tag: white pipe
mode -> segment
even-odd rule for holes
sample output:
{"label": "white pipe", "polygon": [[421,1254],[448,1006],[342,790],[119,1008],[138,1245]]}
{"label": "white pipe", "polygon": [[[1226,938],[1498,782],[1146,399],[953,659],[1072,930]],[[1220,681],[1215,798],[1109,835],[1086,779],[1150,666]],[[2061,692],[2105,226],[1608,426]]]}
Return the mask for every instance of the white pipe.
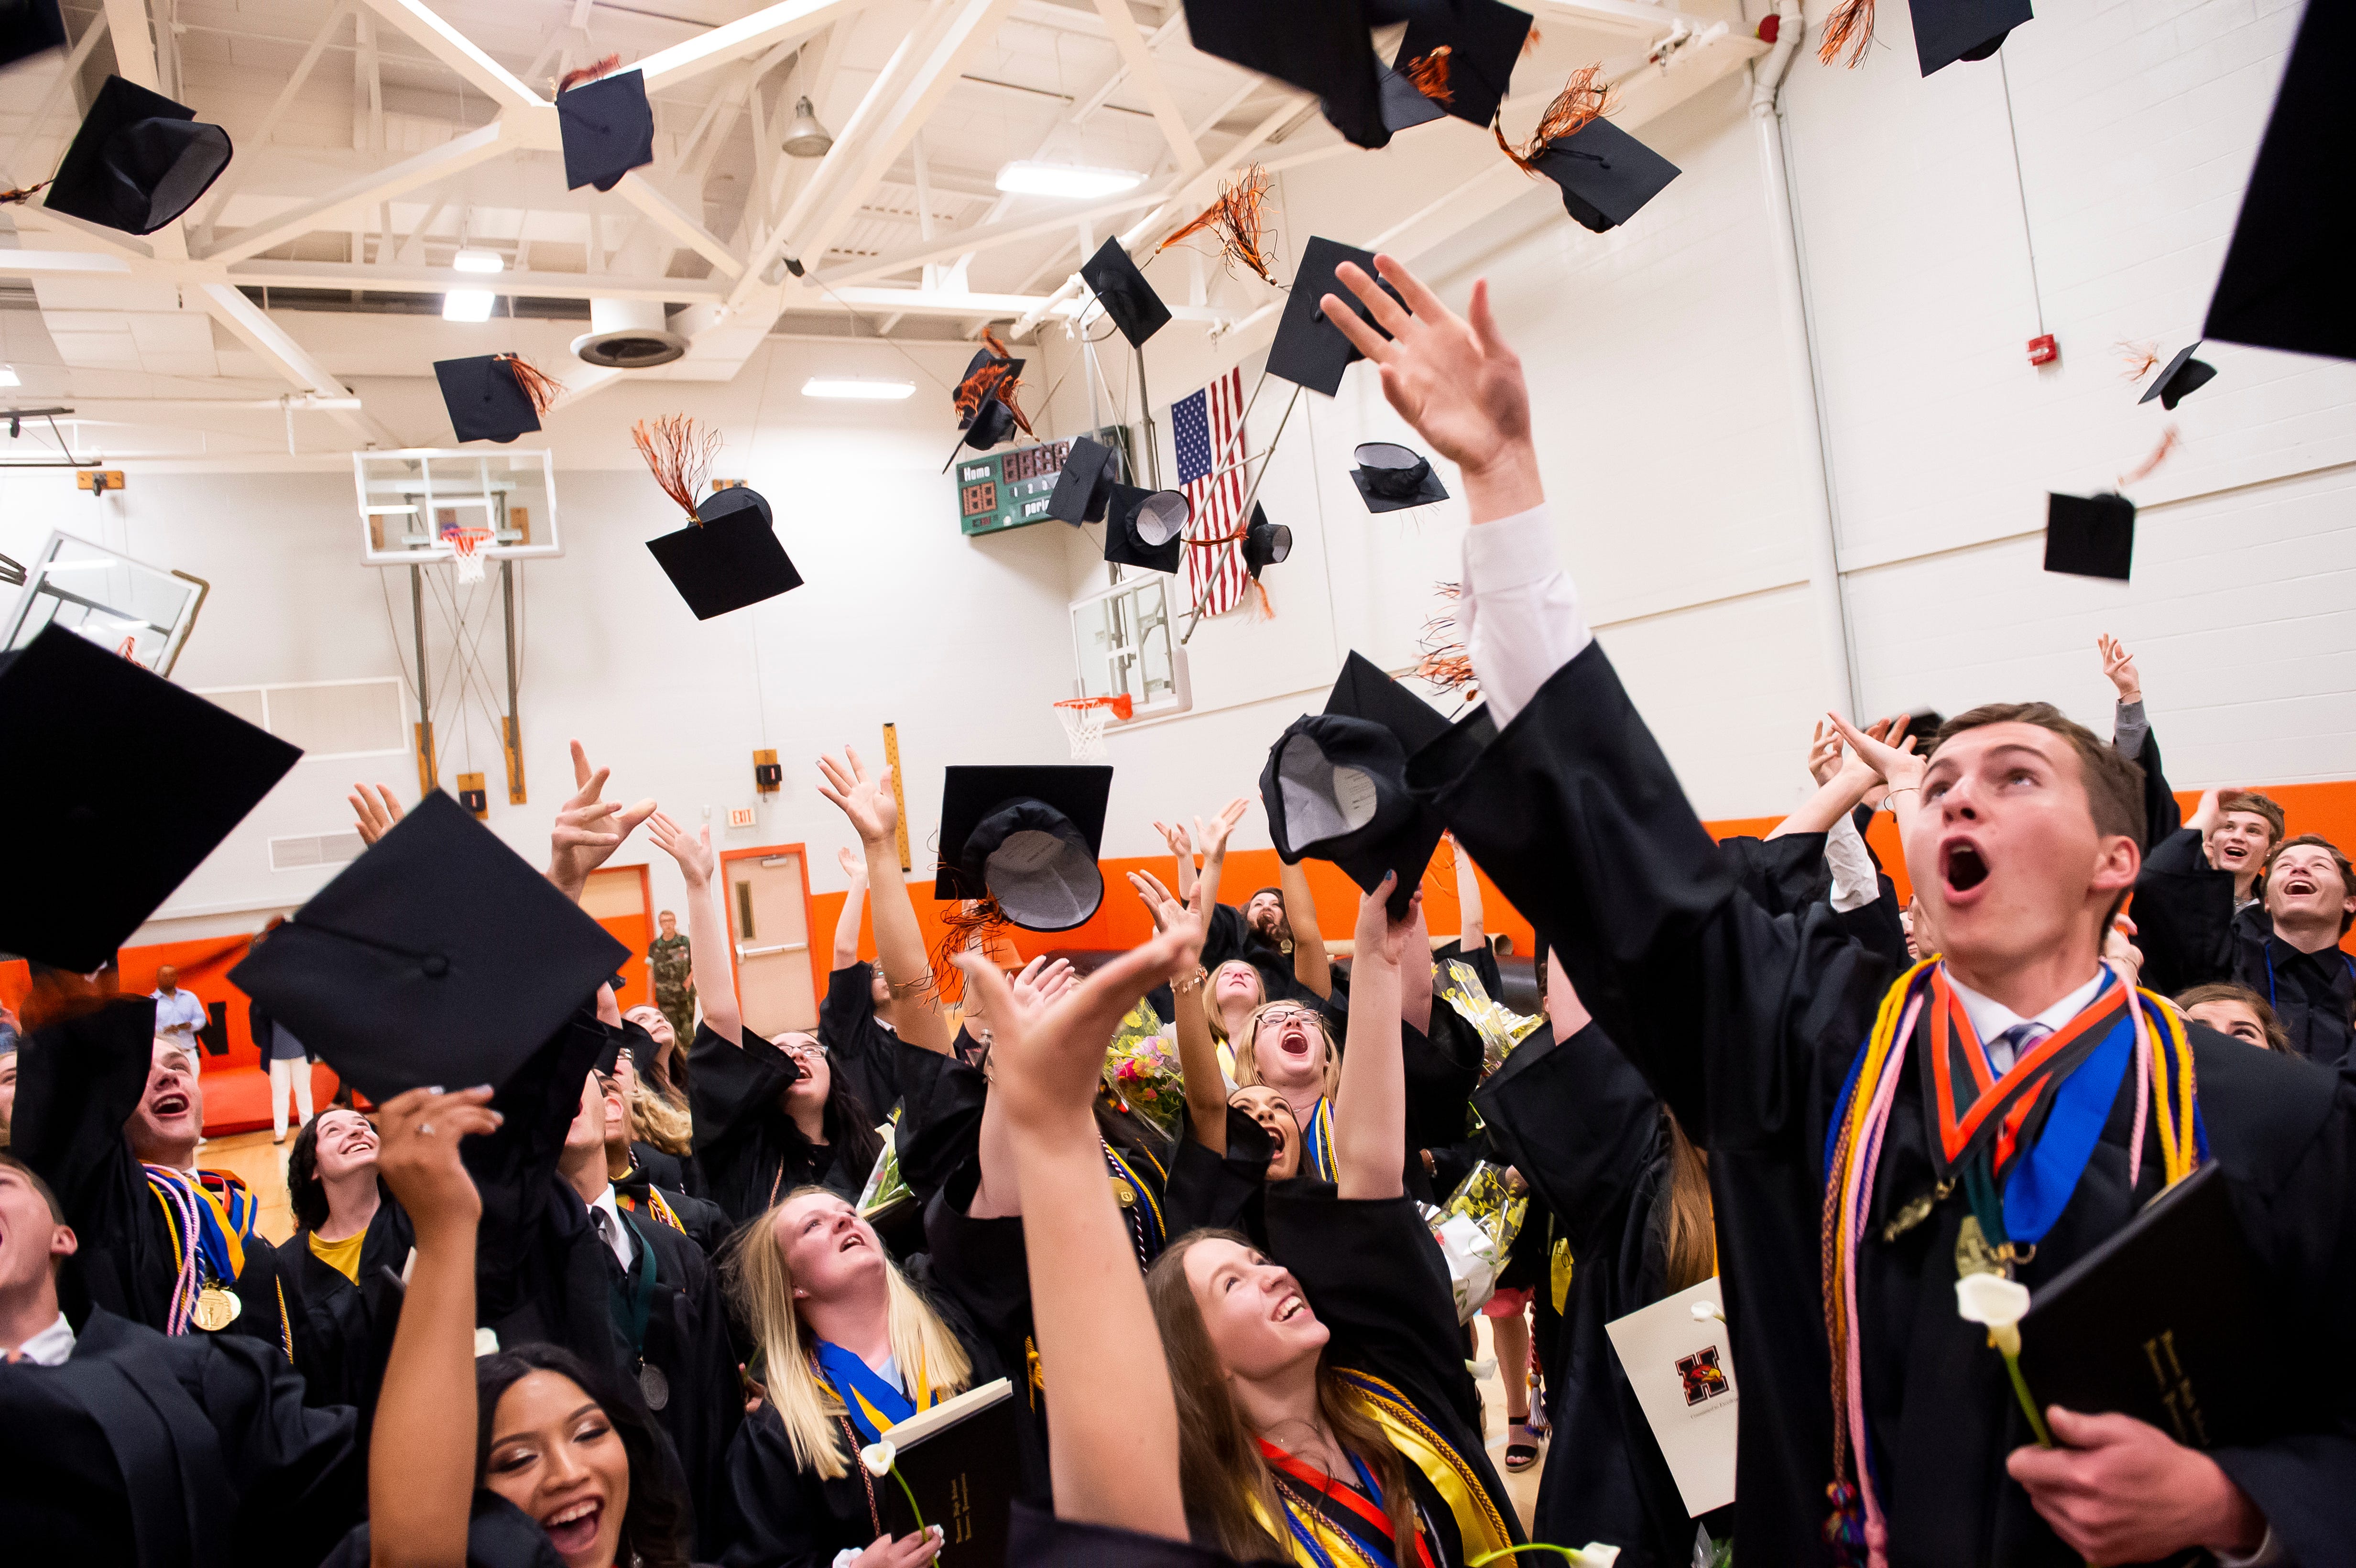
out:
{"label": "white pipe", "polygon": [[1776,260],[1775,274],[1791,386],[1790,399],[1802,445],[1800,476],[1808,519],[1809,574],[1829,702],[1860,722],[1839,563],[1818,384],[1808,323],[1778,93],[1805,29],[1799,0],[1777,0],[1778,37],[1769,53],[1754,62],[1751,113],[1758,131],[1764,194]]}

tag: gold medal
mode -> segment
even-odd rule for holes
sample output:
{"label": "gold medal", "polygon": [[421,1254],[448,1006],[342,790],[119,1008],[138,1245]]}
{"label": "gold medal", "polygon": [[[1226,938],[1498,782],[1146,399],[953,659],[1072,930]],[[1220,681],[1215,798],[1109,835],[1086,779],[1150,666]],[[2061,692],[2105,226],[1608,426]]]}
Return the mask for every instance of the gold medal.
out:
{"label": "gold medal", "polygon": [[1988,1274],[2009,1276],[2005,1253],[1988,1246],[1976,1216],[1967,1215],[1962,1221],[1954,1249],[1955,1263],[1959,1278],[1977,1274]]}
{"label": "gold medal", "polygon": [[209,1332],[217,1332],[227,1328],[239,1317],[242,1309],[241,1301],[234,1293],[218,1285],[208,1284],[198,1291],[191,1314],[191,1320],[198,1327]]}
{"label": "gold medal", "polygon": [[1124,1209],[1133,1207],[1137,1200],[1137,1192],[1129,1181],[1121,1178],[1115,1177],[1110,1179],[1111,1189],[1118,1204]]}
{"label": "gold medal", "polygon": [[639,1368],[638,1380],[642,1394],[649,1410],[659,1412],[665,1410],[669,1399],[669,1389],[667,1376],[659,1367],[650,1363],[644,1363]]}

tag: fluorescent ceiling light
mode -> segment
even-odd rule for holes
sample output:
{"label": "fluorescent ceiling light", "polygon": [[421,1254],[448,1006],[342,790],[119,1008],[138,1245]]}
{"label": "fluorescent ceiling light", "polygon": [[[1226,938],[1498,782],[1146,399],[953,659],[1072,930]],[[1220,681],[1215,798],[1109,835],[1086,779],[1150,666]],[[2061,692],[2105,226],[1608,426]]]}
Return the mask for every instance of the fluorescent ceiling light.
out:
{"label": "fluorescent ceiling light", "polygon": [[913,382],[830,379],[814,377],[807,380],[801,390],[806,398],[880,400],[898,400],[911,396],[916,389]]}
{"label": "fluorescent ceiling light", "polygon": [[12,367],[0,365],[0,387],[16,387],[21,385],[20,379]]}
{"label": "fluorescent ceiling light", "polygon": [[454,257],[453,267],[459,272],[483,273],[497,273],[503,271],[504,260],[498,252],[479,248],[460,249]]}
{"label": "fluorescent ceiling light", "polygon": [[46,563],[42,569],[45,573],[52,575],[59,572],[108,568],[118,563],[106,559],[85,558],[73,560],[55,560]]}
{"label": "fluorescent ceiling light", "polygon": [[451,290],[445,293],[442,318],[450,321],[477,323],[487,321],[491,315],[497,296],[491,290]]}
{"label": "fluorescent ceiling light", "polygon": [[996,187],[1002,192],[1073,198],[1097,197],[1131,190],[1142,182],[1142,175],[1129,171],[1017,160],[1004,165],[996,175]]}

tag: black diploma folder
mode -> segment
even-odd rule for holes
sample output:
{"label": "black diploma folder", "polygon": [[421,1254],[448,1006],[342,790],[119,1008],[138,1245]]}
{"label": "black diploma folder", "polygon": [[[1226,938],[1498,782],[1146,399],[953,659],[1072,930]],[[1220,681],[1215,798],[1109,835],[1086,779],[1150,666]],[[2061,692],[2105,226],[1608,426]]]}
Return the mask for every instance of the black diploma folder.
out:
{"label": "black diploma folder", "polygon": [[[925,1524],[943,1530],[942,1560],[959,1568],[1001,1568],[1008,1561],[1009,1508],[1019,1488],[1017,1419],[1010,1381],[1001,1378],[959,1394],[894,1426],[886,1435],[895,1447],[897,1469],[922,1509]],[[888,1476],[873,1480],[874,1495],[884,1529],[896,1540],[918,1529],[900,1483]]]}
{"label": "black diploma folder", "polygon": [[2188,1446],[2207,1450],[2297,1428],[2279,1317],[2232,1205],[2222,1168],[2212,1161],[2156,1198],[2122,1230],[2040,1288],[2021,1323],[2020,1371],[2038,1403],[2079,1412],[2124,1413],[2151,1424]]}

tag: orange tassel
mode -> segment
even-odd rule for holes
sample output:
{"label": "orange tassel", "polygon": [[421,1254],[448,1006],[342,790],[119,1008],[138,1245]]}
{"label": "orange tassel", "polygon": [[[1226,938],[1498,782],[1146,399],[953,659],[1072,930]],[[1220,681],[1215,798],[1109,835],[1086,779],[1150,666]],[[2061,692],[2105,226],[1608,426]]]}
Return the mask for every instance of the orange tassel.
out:
{"label": "orange tassel", "polygon": [[1527,31],[1521,50],[1522,55],[1526,58],[1534,53],[1540,44],[1542,37],[1540,29],[1535,24]]}
{"label": "orange tassel", "polygon": [[991,328],[983,328],[982,346],[998,362],[983,364],[959,383],[953,395],[954,408],[969,422],[992,397],[1004,403],[1024,435],[1035,435],[1033,427],[1015,398],[1022,379],[1013,373],[1010,352]]}
{"label": "orange tassel", "polygon": [[493,356],[494,359],[507,365],[518,384],[530,401],[537,416],[546,416],[555,401],[566,389],[562,384],[519,355],[500,354]]}
{"label": "orange tassel", "polygon": [[2115,346],[2126,363],[2122,377],[2131,381],[2138,381],[2163,362],[2156,342],[2137,342],[2122,339]]}
{"label": "orange tassel", "polygon": [[621,56],[616,52],[589,65],[565,72],[557,81],[556,91],[561,93],[583,83],[599,79],[618,67],[621,62]]}
{"label": "orange tassel", "polygon": [[1610,85],[1601,81],[1602,67],[1599,62],[1573,71],[1565,87],[1546,108],[1531,137],[1518,149],[1506,140],[1500,123],[1492,126],[1497,144],[1510,160],[1534,177],[1538,176],[1537,161],[1554,143],[1573,135],[1612,108]]}
{"label": "orange tassel", "polygon": [[28,187],[17,187],[0,192],[0,205],[13,205],[25,203],[53,182],[45,180]]}
{"label": "orange tassel", "polygon": [[1873,37],[1875,19],[1875,0],[1844,0],[1829,14],[1824,25],[1819,51],[1820,61],[1826,65],[1834,64],[1845,48],[1848,51],[1847,69],[1854,69],[1861,63]]}
{"label": "orange tassel", "polygon": [[1453,95],[1450,81],[1450,57],[1452,52],[1451,46],[1440,45],[1427,54],[1408,61],[1401,72],[1413,86],[1427,98],[1442,104],[1451,103]]}
{"label": "orange tassel", "polygon": [[710,468],[723,442],[718,432],[698,433],[691,416],[671,415],[633,424],[633,439],[660,487],[687,512],[691,521],[698,523],[695,496],[702,488]]}
{"label": "orange tassel", "polygon": [[1275,613],[1264,584],[1258,578],[1250,579],[1252,588],[1258,592],[1258,619],[1272,620]]}
{"label": "orange tassel", "polygon": [[2166,427],[2157,447],[2143,463],[2128,473],[2119,475],[2117,482],[2121,487],[2136,484],[2156,471],[2181,443],[2180,432],[2173,423]]}
{"label": "orange tassel", "polygon": [[1265,204],[1270,183],[1265,167],[1255,164],[1227,180],[1217,201],[1162,241],[1154,253],[1158,254],[1196,233],[1209,229],[1221,240],[1223,255],[1240,262],[1273,286],[1276,283],[1266,261],[1263,249],[1266,225]]}
{"label": "orange tassel", "polygon": [[943,905],[938,914],[945,934],[930,954],[934,993],[940,1000],[954,1002],[962,998],[964,972],[955,962],[956,956],[973,948],[986,952],[1004,940],[1011,924],[994,897],[986,896]]}

